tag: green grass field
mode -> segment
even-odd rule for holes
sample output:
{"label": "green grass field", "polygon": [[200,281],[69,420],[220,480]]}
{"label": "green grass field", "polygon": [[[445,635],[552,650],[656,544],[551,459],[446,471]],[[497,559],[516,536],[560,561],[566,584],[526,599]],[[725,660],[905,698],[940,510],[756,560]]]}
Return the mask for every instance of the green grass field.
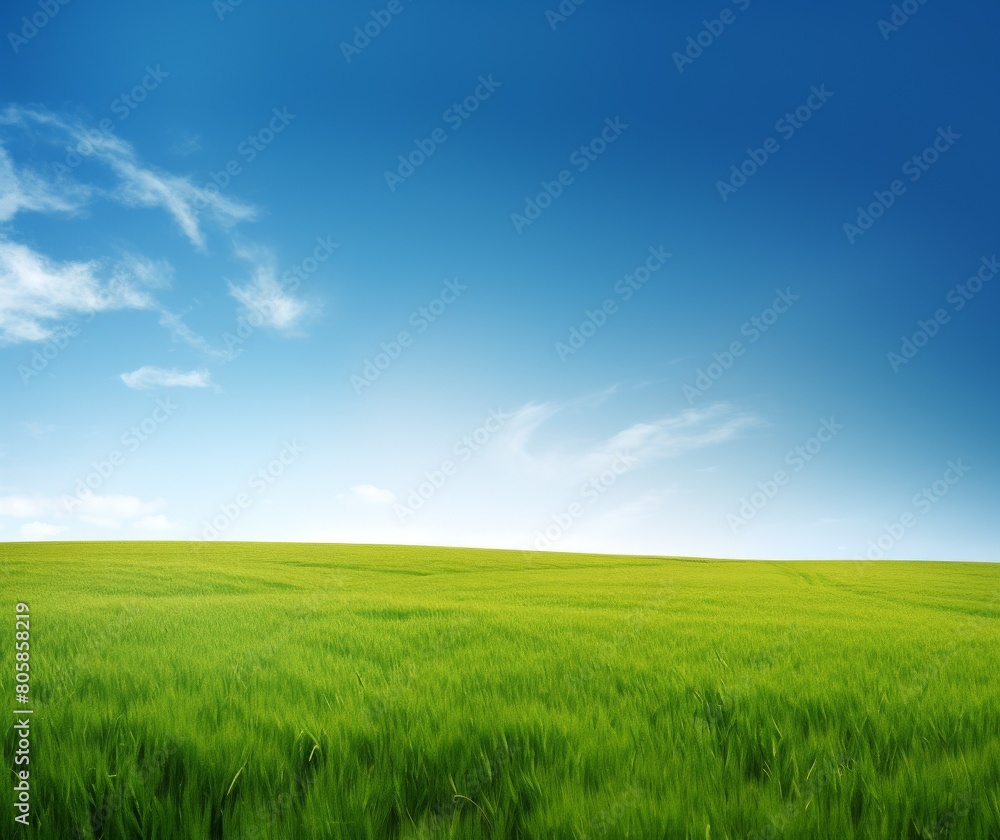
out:
{"label": "green grass field", "polygon": [[[26,601],[31,616],[32,827],[25,832],[13,822],[12,785],[5,785],[1,836],[56,838],[698,838],[1000,838],[1000,670],[997,663],[1000,566],[926,563],[753,563],[403,547],[182,543],[50,543],[0,545],[5,630],[0,633],[4,714],[14,705],[14,605]],[[7,724],[4,763],[11,769],[15,735]]]}

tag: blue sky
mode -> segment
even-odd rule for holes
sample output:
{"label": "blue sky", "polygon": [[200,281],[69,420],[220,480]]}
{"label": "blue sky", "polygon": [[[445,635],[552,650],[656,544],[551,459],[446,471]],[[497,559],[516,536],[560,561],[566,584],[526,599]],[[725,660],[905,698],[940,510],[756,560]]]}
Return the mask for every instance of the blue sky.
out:
{"label": "blue sky", "polygon": [[670,8],[588,2],[305,4],[198,2],[87,5],[16,2],[4,8],[0,76],[0,539],[183,538],[415,543],[740,557],[997,559],[1000,464],[995,432],[997,397],[998,116],[995,106],[997,8],[981,3],[839,4],[827,7],[742,0]]}

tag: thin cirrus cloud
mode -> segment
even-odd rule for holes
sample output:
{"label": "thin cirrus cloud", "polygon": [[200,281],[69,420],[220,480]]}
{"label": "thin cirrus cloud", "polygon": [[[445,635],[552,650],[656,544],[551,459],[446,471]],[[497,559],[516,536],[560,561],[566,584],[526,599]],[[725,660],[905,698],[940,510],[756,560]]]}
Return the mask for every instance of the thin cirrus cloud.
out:
{"label": "thin cirrus cloud", "polygon": [[563,403],[529,403],[511,414],[505,424],[504,462],[532,477],[573,483],[593,476],[608,468],[618,457],[627,456],[631,468],[653,461],[681,456],[689,452],[734,440],[760,422],[755,416],[721,403],[698,409],[689,409],[652,420],[633,424],[606,438],[574,450],[568,447],[540,447],[534,443],[542,426],[569,409],[587,405],[586,399]]}
{"label": "thin cirrus cloud", "polygon": [[41,440],[45,438],[58,428],[55,424],[48,423],[44,423],[37,421],[26,421],[21,424],[29,435],[37,440]]}
{"label": "thin cirrus cloud", "polygon": [[207,339],[198,334],[185,323],[181,314],[172,312],[165,308],[159,308],[159,324],[169,330],[174,340],[185,344],[209,357],[224,359],[230,358],[232,354],[225,350],[214,348]]}
{"label": "thin cirrus cloud", "polygon": [[372,484],[359,484],[351,487],[349,492],[336,494],[337,500],[344,503],[351,503],[375,506],[392,504],[397,497],[391,490],[379,488]]}
{"label": "thin cirrus cloud", "polygon": [[[257,211],[252,206],[221,195],[218,190],[211,190],[195,185],[187,178],[157,171],[143,164],[129,143],[109,133],[92,130],[78,121],[69,121],[49,111],[10,105],[0,117],[0,126],[24,131],[43,130],[50,132],[49,140],[60,148],[68,144],[82,150],[82,155],[105,164],[118,179],[110,190],[100,190],[101,194],[128,206],[159,207],[167,211],[195,247],[203,251],[207,243],[199,221],[202,216],[209,216],[226,229],[240,222],[256,219]],[[68,202],[71,196],[80,199],[92,190],[64,176],[57,184],[45,184],[36,178],[29,184],[33,189],[26,194],[40,196],[46,191],[48,203],[42,202],[43,207],[35,207],[22,201],[16,209],[56,209],[52,203],[58,199]],[[19,190],[24,193],[25,176],[12,167],[11,171],[20,184]]]}
{"label": "thin cirrus cloud", "polygon": [[22,211],[49,213],[70,213],[81,207],[89,198],[90,190],[83,185],[72,183],[64,184],[57,188],[39,174],[23,167],[17,167],[5,148],[0,144],[0,222],[8,221]]}
{"label": "thin cirrus cloud", "polygon": [[186,372],[175,369],[166,369],[150,366],[144,366],[132,372],[122,373],[120,377],[127,387],[140,390],[161,387],[205,388],[211,386],[211,374],[207,369],[195,370]]}
{"label": "thin cirrus cloud", "polygon": [[201,138],[196,135],[186,134],[171,143],[169,150],[172,154],[183,157],[197,153],[202,149]]}

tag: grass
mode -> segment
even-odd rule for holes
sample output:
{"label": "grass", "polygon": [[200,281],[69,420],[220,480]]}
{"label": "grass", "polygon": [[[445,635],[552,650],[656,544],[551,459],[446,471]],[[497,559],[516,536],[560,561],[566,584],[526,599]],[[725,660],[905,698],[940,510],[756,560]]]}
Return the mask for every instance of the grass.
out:
{"label": "grass", "polygon": [[[0,634],[0,693],[13,707],[13,606],[19,600],[31,606],[32,829],[15,831],[10,787],[5,785],[0,836],[132,838],[627,838],[1000,838],[1000,671],[997,666],[1000,565],[922,563],[754,563],[404,547],[185,543],[0,544],[0,582],[8,629]],[[15,739],[8,724],[5,754],[9,768]]]}

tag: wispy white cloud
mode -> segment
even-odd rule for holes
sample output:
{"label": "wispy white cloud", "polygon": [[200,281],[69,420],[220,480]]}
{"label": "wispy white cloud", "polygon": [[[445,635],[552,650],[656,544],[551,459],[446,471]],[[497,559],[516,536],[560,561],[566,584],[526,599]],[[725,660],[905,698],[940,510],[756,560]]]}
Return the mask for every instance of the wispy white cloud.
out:
{"label": "wispy white cloud", "polygon": [[164,289],[170,287],[174,272],[172,265],[167,260],[156,260],[130,253],[126,253],[114,262],[112,269],[112,276],[111,285],[116,286],[132,284],[137,284],[150,289]]}
{"label": "wispy white cloud", "polygon": [[229,292],[242,306],[247,317],[256,316],[261,325],[289,333],[297,327],[308,311],[306,304],[286,289],[279,280],[274,255],[265,248],[242,246],[237,249],[236,256],[252,265],[252,275],[250,281],[242,286],[229,281]]}
{"label": "wispy white cloud", "polygon": [[87,200],[91,192],[89,188],[72,182],[58,186],[47,180],[38,173],[26,168],[16,166],[4,146],[0,143],[0,222],[8,221],[21,211],[40,212],[71,212],[80,208]]}
{"label": "wispy white cloud", "polygon": [[195,153],[201,150],[202,146],[201,140],[198,135],[186,134],[171,143],[169,149],[172,154],[179,156],[187,156]]}
{"label": "wispy white cloud", "polygon": [[139,165],[131,151],[125,144],[119,141],[98,153],[121,178],[121,184],[111,196],[130,206],[161,207],[171,214],[181,229],[196,248],[205,249],[205,240],[199,224],[199,213],[207,213],[226,229],[237,222],[254,219],[257,213],[249,206],[194,185],[186,178],[157,172]]}
{"label": "wispy white cloud", "polygon": [[58,510],[58,500],[17,495],[0,496],[0,516],[19,518],[29,518],[43,516]]}
{"label": "wispy white cloud", "polygon": [[604,532],[612,536],[617,536],[634,528],[642,521],[661,513],[664,505],[675,497],[680,490],[676,485],[667,488],[649,491],[620,504],[609,510],[603,512],[593,520],[593,529],[598,532]]}
{"label": "wispy white cloud", "polygon": [[176,369],[166,369],[150,366],[144,366],[136,370],[128,373],[123,373],[119,376],[129,388],[138,389],[146,389],[158,387],[175,387],[203,388],[211,386],[211,376],[209,371],[205,369],[184,372]]}
{"label": "wispy white cloud", "polygon": [[127,524],[135,524],[137,520],[153,514],[163,506],[162,501],[144,502],[136,496],[111,494],[102,496],[94,494],[83,498],[72,510],[72,515],[83,523],[109,529],[118,529]]}
{"label": "wispy white cloud", "polygon": [[163,513],[144,517],[135,522],[135,528],[145,531],[164,532],[172,530],[174,526]]}
{"label": "wispy white cloud", "polygon": [[0,496],[0,517],[37,520],[26,524],[30,526],[49,525],[60,528],[60,533],[68,528],[67,522],[75,522],[110,529],[118,529],[127,525],[138,525],[139,521],[155,515],[163,506],[163,501],[145,502],[135,496],[114,494],[104,495],[91,494],[83,497],[54,497],[15,495]]}
{"label": "wispy white cloud", "polygon": [[43,439],[57,428],[55,424],[45,424],[39,421],[26,421],[22,424],[30,436],[36,439]]}
{"label": "wispy white cloud", "polygon": [[351,487],[349,493],[340,493],[336,495],[337,500],[346,503],[360,503],[366,505],[387,505],[393,503],[397,497],[393,492],[387,489],[382,489],[372,484],[359,484]]}
{"label": "wispy white cloud", "polygon": [[[205,238],[199,220],[206,215],[224,228],[256,217],[256,208],[221,194],[218,190],[197,186],[188,178],[157,170],[143,163],[129,143],[113,134],[90,130],[80,122],[66,119],[47,110],[11,105],[0,116],[0,125],[30,130],[40,126],[50,131],[53,144],[60,147],[69,143],[84,151],[87,157],[104,164],[117,178],[115,186],[101,193],[128,206],[162,208],[171,215],[182,231],[196,248],[205,249]],[[24,173],[10,169],[19,186],[16,199],[11,202],[10,213],[33,208],[30,202],[47,204],[49,209],[70,209],[58,206],[59,201],[74,206],[71,197],[81,198],[81,190],[88,190],[69,178],[63,178],[56,184],[29,180]]]}
{"label": "wispy white cloud", "polygon": [[[23,212],[74,212],[96,198],[110,199],[131,207],[159,208],[167,212],[195,248],[205,250],[207,220],[229,232],[237,223],[257,218],[255,207],[222,194],[213,184],[196,185],[191,178],[162,171],[142,161],[132,146],[120,137],[47,110],[13,104],[0,111],[0,224]],[[171,268],[165,263],[128,255],[113,263],[109,260],[68,261],[55,259],[0,235],[0,344],[29,341],[43,341],[51,337],[57,321],[75,313],[94,313],[114,309],[153,309],[159,313],[159,322],[176,339],[212,358],[229,358],[234,354],[217,349],[185,323],[182,316],[158,302],[149,291],[170,285]],[[237,244],[235,257],[253,266],[248,282],[229,283],[229,291],[254,324],[292,334],[307,314],[307,305],[279,281],[274,255],[266,249]],[[67,148],[112,175],[99,183],[79,183],[76,170],[64,166],[57,177],[47,174],[51,167],[35,170],[13,161],[5,141],[18,135],[60,151]],[[190,138],[180,152],[193,148],[198,138]]]}
{"label": "wispy white cloud", "polygon": [[61,534],[68,530],[68,526],[55,524],[39,521],[21,524],[20,533],[23,538],[30,540],[50,538]]}
{"label": "wispy white cloud", "polygon": [[198,334],[185,323],[181,314],[173,312],[162,306],[159,310],[159,324],[171,332],[173,339],[189,346],[211,357],[218,358],[228,358],[232,356],[231,352],[214,348],[207,339]]}
{"label": "wispy white cloud", "polygon": [[721,403],[703,408],[689,409],[646,422],[635,423],[604,439],[573,449],[566,447],[544,447],[536,443],[540,428],[554,417],[576,403],[530,403],[515,411],[505,426],[505,460],[527,474],[535,477],[572,483],[600,472],[621,455],[628,455],[636,467],[647,462],[681,456],[691,451],[733,440],[758,422],[753,416]]}
{"label": "wispy white cloud", "polygon": [[158,312],[160,324],[177,340],[212,357],[224,357],[228,354],[211,346],[209,342],[185,324],[181,315],[172,312],[157,302],[151,291],[169,287],[173,271],[170,264],[127,253],[117,261],[61,261],[52,259],[24,245],[0,237],[0,344],[48,340],[62,321],[77,315],[89,315],[114,310],[153,310]]}
{"label": "wispy white cloud", "polygon": [[56,261],[28,247],[0,237],[0,343],[14,343],[24,341],[40,341],[49,338],[57,322],[73,315],[124,309],[148,309],[155,306],[155,302],[144,286],[164,283],[162,265],[131,256],[109,268],[97,261]]}

